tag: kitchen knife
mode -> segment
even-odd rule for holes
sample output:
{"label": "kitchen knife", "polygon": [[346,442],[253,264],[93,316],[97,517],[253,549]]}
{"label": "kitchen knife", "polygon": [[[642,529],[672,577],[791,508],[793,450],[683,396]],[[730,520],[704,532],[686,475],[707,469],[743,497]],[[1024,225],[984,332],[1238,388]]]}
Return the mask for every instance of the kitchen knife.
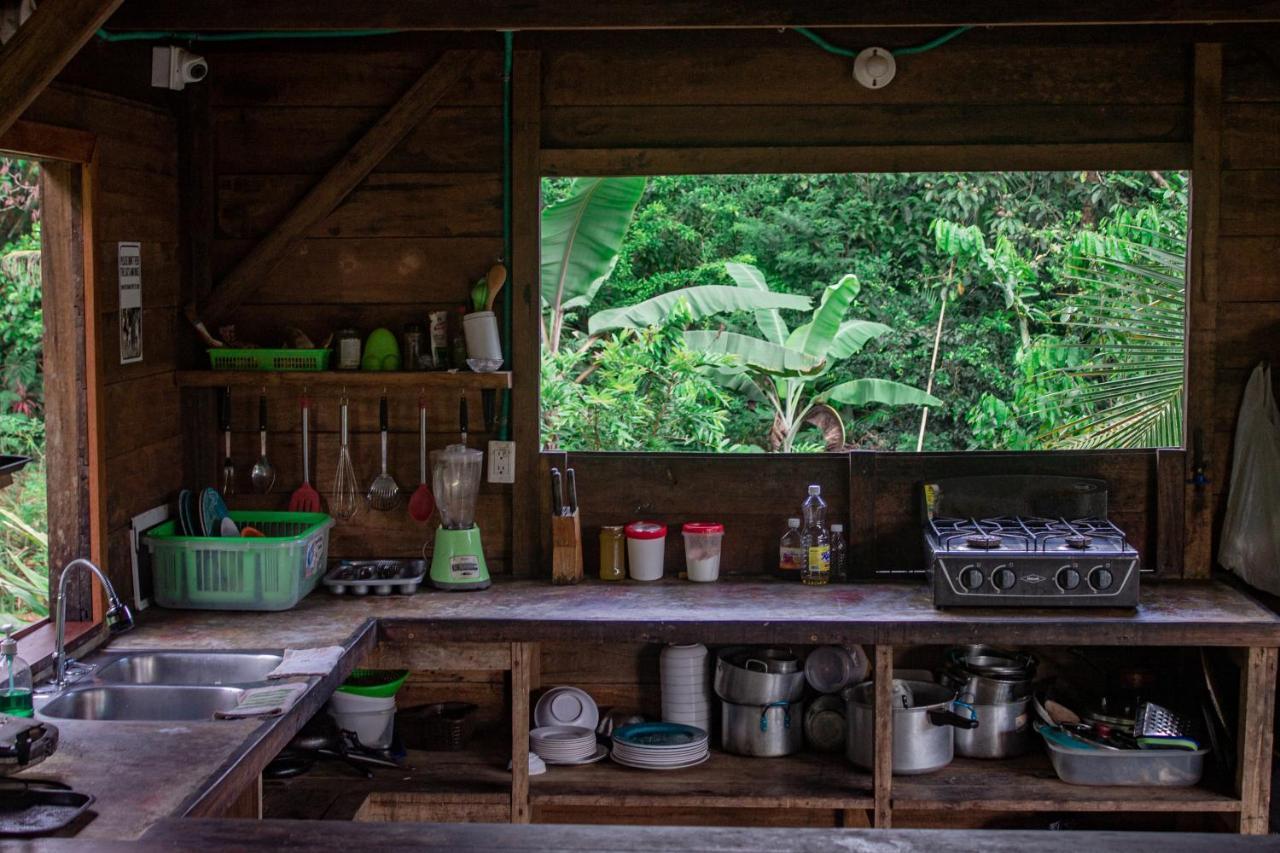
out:
{"label": "kitchen knife", "polygon": [[576,480],[575,469],[571,467],[566,469],[565,473],[568,497],[568,503],[565,514],[571,516],[577,514],[578,510],[578,501],[576,487]]}
{"label": "kitchen knife", "polygon": [[553,466],[550,470],[552,495],[553,515],[558,516],[563,515],[563,497],[561,471]]}

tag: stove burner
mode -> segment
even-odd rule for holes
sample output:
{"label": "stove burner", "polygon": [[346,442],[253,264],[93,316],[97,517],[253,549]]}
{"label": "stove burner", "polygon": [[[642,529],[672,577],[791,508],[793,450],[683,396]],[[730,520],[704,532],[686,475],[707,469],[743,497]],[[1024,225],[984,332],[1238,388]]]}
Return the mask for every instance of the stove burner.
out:
{"label": "stove burner", "polygon": [[965,541],[967,545],[973,548],[984,549],[993,549],[1000,548],[1002,544],[999,536],[992,534],[983,532],[979,532],[966,536]]}
{"label": "stove burner", "polygon": [[1065,544],[1070,548],[1080,550],[1084,550],[1088,548],[1092,542],[1092,538],[1083,534],[1078,533],[1074,533],[1064,537]]}

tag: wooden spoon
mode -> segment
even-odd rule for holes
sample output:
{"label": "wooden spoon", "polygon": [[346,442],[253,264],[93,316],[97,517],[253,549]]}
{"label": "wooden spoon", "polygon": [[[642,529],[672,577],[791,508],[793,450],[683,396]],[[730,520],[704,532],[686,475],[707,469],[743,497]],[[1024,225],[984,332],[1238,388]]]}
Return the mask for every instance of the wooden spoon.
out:
{"label": "wooden spoon", "polygon": [[492,311],[498,295],[505,283],[507,276],[507,271],[505,265],[498,263],[491,267],[486,276],[487,282],[487,293],[488,293],[485,310]]}

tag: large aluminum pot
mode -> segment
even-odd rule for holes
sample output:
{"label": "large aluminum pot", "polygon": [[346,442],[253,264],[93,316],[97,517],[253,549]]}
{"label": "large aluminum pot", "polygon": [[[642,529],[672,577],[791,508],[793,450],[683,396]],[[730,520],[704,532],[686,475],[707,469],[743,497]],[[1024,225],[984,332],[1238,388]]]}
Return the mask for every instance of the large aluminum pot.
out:
{"label": "large aluminum pot", "polygon": [[761,706],[722,702],[721,746],[728,753],[757,757],[778,757],[796,753],[803,748],[804,702],[777,702]]}
{"label": "large aluminum pot", "polygon": [[[999,759],[1019,756],[1027,752],[1030,747],[1033,733],[1029,716],[1029,696],[1017,701],[999,704],[975,704],[970,706],[977,718],[979,725],[972,729],[957,729],[955,733],[955,752],[965,757],[987,759]],[[956,710],[963,713],[969,708],[957,705]]]}
{"label": "large aluminum pot", "polygon": [[[979,726],[977,721],[958,715],[951,710],[956,695],[951,689],[931,682],[895,680],[895,686],[901,685],[906,691],[895,690],[895,698],[910,695],[910,706],[893,708],[892,772],[896,775],[914,775],[932,772],[948,765],[954,757],[954,734],[957,728],[973,728]],[[847,729],[846,755],[855,766],[872,769],[874,757],[874,682],[867,681],[845,690]]]}
{"label": "large aluminum pot", "polygon": [[938,673],[940,683],[955,690],[960,701],[970,704],[995,705],[1024,700],[1030,696],[1032,691],[1032,682],[1031,678],[1011,679],[999,679],[971,673],[949,664]]}
{"label": "large aluminum pot", "polygon": [[778,702],[793,702],[803,695],[805,684],[804,672],[793,655],[773,649],[756,650],[740,647],[722,650],[717,654],[713,687],[720,699],[733,704],[763,706]]}

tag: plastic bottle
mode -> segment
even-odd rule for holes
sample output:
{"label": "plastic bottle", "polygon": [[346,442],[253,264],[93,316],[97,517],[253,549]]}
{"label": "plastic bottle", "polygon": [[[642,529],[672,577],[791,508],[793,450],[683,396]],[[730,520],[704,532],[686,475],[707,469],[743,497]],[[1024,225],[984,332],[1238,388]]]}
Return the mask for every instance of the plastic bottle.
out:
{"label": "plastic bottle", "polygon": [[808,496],[802,506],[804,518],[804,525],[801,536],[806,558],[801,580],[807,585],[826,585],[830,579],[831,559],[829,537],[825,524],[826,505],[820,495],[820,485],[815,484],[808,486]]}
{"label": "plastic bottle", "polygon": [[830,529],[830,573],[832,582],[843,583],[848,581],[848,551],[842,524],[831,524]]}
{"label": "plastic bottle", "polygon": [[12,637],[13,625],[6,625],[1,628],[5,633],[5,638],[0,643],[0,707],[0,713],[18,717],[30,717],[34,716],[32,694],[33,683],[31,670],[27,662],[17,654],[17,641]]}
{"label": "plastic bottle", "polygon": [[786,580],[796,581],[800,579],[805,562],[805,554],[800,531],[801,520],[797,518],[788,518],[788,529],[781,539],[779,557],[779,562],[775,570],[776,577]]}

